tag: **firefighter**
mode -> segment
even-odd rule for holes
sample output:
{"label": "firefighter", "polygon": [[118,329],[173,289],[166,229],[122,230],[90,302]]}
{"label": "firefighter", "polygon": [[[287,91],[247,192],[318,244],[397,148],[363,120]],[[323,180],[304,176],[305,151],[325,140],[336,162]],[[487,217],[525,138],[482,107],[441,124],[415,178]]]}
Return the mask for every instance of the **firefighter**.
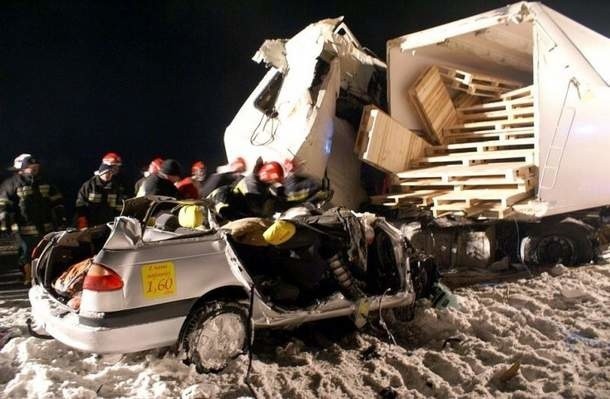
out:
{"label": "firefighter", "polygon": [[206,178],[206,169],[205,164],[201,161],[196,161],[191,168],[191,175],[183,179],[176,183],[176,186],[180,193],[182,198],[187,199],[198,199],[202,198],[202,190],[205,178]]}
{"label": "firefighter", "polygon": [[284,167],[287,173],[286,177],[283,182],[283,193],[286,207],[289,208],[305,203],[312,203],[314,204],[327,199],[331,197],[331,191],[324,188],[322,182],[299,173],[301,166],[300,162],[295,158],[284,161]]}
{"label": "firefighter", "polygon": [[153,195],[173,197],[180,200],[181,196],[174,184],[180,180],[181,170],[181,166],[175,159],[166,159],[163,163],[158,173],[147,177],[143,183],[138,193],[139,198],[141,196]]}
{"label": "firefighter", "polygon": [[244,177],[233,185],[220,187],[210,194],[209,198],[215,202],[215,209],[217,213],[222,219],[233,220],[245,217],[269,217],[274,214],[278,205],[279,198],[272,188],[282,183],[284,175],[283,168],[279,163],[275,161],[264,163],[261,160],[254,169],[252,173]]}
{"label": "firefighter", "polygon": [[103,156],[102,160],[102,164],[105,164],[111,166],[113,173],[112,181],[114,185],[121,188],[121,191],[130,197],[132,193],[126,188],[132,185],[127,183],[124,177],[120,172],[122,164],[122,158],[118,153],[114,152],[108,152]]}
{"label": "firefighter", "polygon": [[113,175],[118,175],[118,174],[122,165],[122,160],[121,156],[117,153],[113,152],[109,152],[104,155],[102,159],[102,163],[111,166],[113,170]]}
{"label": "firefighter", "polygon": [[108,164],[102,163],[92,177],[85,182],[81,187],[78,193],[76,201],[76,227],[81,230],[91,226],[102,224],[113,220],[115,216],[119,215],[121,211],[123,202],[127,197],[123,190],[123,186],[117,185],[113,179],[115,168]]}
{"label": "firefighter", "polygon": [[14,175],[3,182],[0,186],[0,230],[5,234],[15,234],[20,245],[19,264],[23,269],[26,285],[30,281],[30,254],[37,243],[46,233],[56,230],[65,228],[66,222],[62,196],[56,186],[49,183],[40,173],[40,163],[30,154],[22,154],[15,158],[13,166],[10,170],[16,171]]}
{"label": "firefighter", "polygon": [[138,193],[143,183],[148,176],[157,174],[160,169],[163,162],[163,158],[158,157],[153,159],[148,166],[147,170],[143,171],[143,177],[138,180],[135,184],[134,189],[134,193],[136,193],[136,196],[140,196]]}
{"label": "firefighter", "polygon": [[229,164],[218,168],[216,173],[213,174],[206,179],[201,191],[201,197],[204,198],[208,197],[213,191],[222,186],[228,186],[243,178],[243,174],[246,170],[246,165],[245,161],[242,157],[238,157]]}

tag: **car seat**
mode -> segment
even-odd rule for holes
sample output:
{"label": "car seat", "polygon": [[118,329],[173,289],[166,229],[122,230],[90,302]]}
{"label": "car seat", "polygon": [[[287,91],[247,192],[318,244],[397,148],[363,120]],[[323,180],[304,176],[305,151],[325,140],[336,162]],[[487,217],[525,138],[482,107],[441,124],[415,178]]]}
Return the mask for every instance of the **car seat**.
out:
{"label": "car seat", "polygon": [[159,230],[171,232],[175,232],[180,226],[179,222],[178,217],[170,213],[163,213],[156,218],[154,227]]}

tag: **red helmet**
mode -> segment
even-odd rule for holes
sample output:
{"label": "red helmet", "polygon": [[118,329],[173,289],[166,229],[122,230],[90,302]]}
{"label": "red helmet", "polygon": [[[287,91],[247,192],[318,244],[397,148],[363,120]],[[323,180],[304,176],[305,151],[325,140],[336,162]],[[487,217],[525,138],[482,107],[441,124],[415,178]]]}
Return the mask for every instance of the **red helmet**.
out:
{"label": "red helmet", "polygon": [[272,183],[281,182],[284,177],[284,172],[282,167],[279,162],[272,161],[266,163],[261,166],[258,172],[258,177],[262,182],[267,183]]}
{"label": "red helmet", "polygon": [[243,173],[246,169],[246,164],[245,159],[241,157],[236,157],[230,164],[231,170],[234,172]]}
{"label": "red helmet", "polygon": [[113,152],[108,152],[110,153],[105,154],[102,160],[102,163],[113,166],[121,166],[122,164],[122,158],[117,153]]}
{"label": "red helmet", "polygon": [[201,172],[202,170],[205,174],[206,168],[205,164],[201,161],[195,161],[197,162],[193,163],[191,170],[192,174],[194,175]]}
{"label": "red helmet", "polygon": [[158,158],[153,159],[150,163],[148,167],[148,172],[151,174],[157,174],[161,167],[161,164],[162,166],[164,160],[162,158],[158,157]]}
{"label": "red helmet", "polygon": [[205,180],[206,174],[206,168],[205,164],[201,161],[197,161],[192,165],[191,172],[192,178],[197,181],[201,181]]}

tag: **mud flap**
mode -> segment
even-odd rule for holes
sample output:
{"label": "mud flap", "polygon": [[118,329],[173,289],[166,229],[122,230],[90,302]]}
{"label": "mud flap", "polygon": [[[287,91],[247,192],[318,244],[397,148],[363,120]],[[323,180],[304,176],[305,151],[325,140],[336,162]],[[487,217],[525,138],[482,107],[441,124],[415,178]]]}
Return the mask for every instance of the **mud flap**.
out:
{"label": "mud flap", "polygon": [[432,295],[432,305],[437,308],[444,308],[449,307],[454,308],[458,308],[458,302],[457,298],[451,291],[448,287],[441,283],[437,281],[432,288],[431,297]]}

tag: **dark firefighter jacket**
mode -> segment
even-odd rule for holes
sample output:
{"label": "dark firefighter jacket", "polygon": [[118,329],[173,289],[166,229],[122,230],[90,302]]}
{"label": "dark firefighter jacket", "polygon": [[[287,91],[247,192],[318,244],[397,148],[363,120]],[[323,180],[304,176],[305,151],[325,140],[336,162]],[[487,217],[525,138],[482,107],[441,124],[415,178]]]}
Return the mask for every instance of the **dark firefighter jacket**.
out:
{"label": "dark firefighter jacket", "polygon": [[138,193],[138,196],[146,196],[150,195],[165,196],[172,197],[177,199],[181,199],[181,196],[178,190],[173,183],[169,180],[163,178],[157,174],[147,176],[142,185]]}
{"label": "dark firefighter jacket", "polygon": [[201,190],[201,197],[204,198],[208,197],[213,191],[220,187],[225,186],[233,185],[236,181],[240,180],[243,176],[237,173],[231,172],[226,172],[224,173],[215,173],[209,176],[205,181]]}
{"label": "dark firefighter jacket", "polygon": [[255,174],[250,174],[232,185],[220,187],[210,194],[209,198],[213,200],[215,204],[215,210],[223,219],[232,220],[247,217],[271,217],[276,210],[278,197],[272,193],[268,185],[258,180]]}
{"label": "dark firefighter jacket", "polygon": [[82,185],[78,193],[76,201],[76,218],[85,217],[88,226],[93,226],[109,222],[113,220],[115,216],[119,215],[122,208],[123,200],[127,198],[122,185],[118,184],[114,179],[108,182],[103,182],[99,176],[93,176]]}
{"label": "dark firefighter jacket", "polygon": [[321,183],[311,178],[294,174],[289,174],[284,180],[283,184],[284,188],[283,194],[286,202],[286,206],[290,207],[305,202],[316,202],[325,198],[328,193],[322,189]]}
{"label": "dark firefighter jacket", "polygon": [[17,174],[5,180],[0,187],[0,230],[5,231],[11,230],[22,235],[38,236],[65,226],[65,214],[61,194],[55,186],[48,183],[44,177],[39,175],[35,176],[23,174]]}
{"label": "dark firefighter jacket", "polygon": [[183,199],[198,199],[202,198],[200,193],[205,182],[196,180],[189,176],[183,179],[176,184],[176,186],[180,194]]}

